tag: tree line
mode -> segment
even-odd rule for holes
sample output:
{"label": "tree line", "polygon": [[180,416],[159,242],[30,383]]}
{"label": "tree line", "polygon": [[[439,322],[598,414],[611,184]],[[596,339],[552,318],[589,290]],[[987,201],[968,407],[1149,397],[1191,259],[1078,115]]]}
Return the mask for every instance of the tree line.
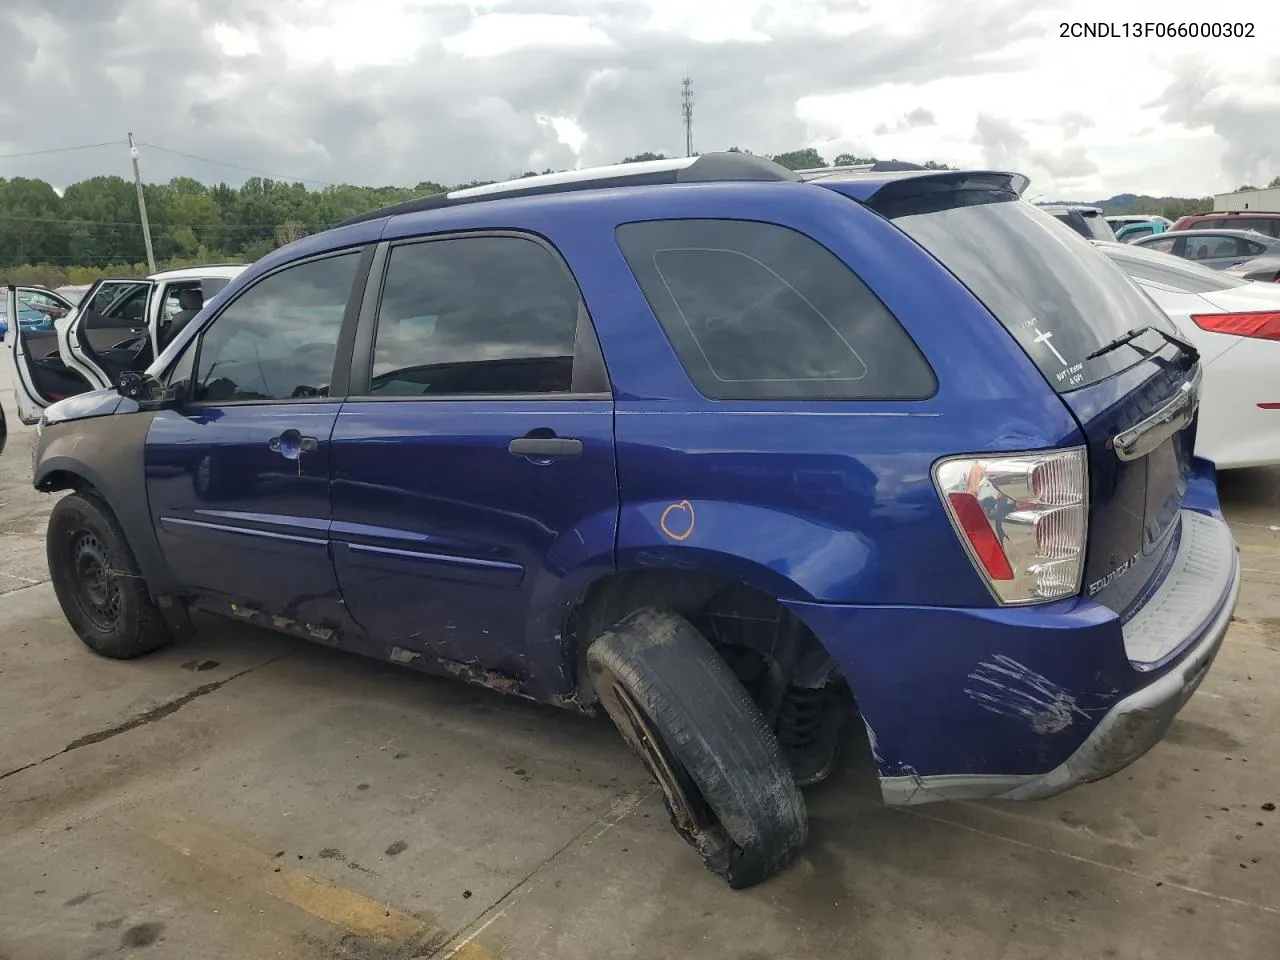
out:
{"label": "tree line", "polygon": [[[302,183],[253,177],[237,188],[224,183],[209,185],[187,176],[145,186],[144,195],[157,265],[162,268],[213,262],[253,262],[277,247],[376,208],[417,197],[487,182],[479,181],[448,186],[426,180],[412,186],[359,186],[346,184],[310,189]],[[0,270],[9,282],[46,284],[87,283],[102,275],[146,275],[147,265],[135,185],[119,176],[97,176],[70,185],[60,195],[47,181],[24,178],[0,179]],[[772,155],[774,161],[793,170],[875,162],[875,158],[842,153],[829,162],[814,147]],[[623,163],[665,158],[661,153],[643,153],[624,158]],[[924,165],[932,169],[948,169],[947,165],[930,160]]]}

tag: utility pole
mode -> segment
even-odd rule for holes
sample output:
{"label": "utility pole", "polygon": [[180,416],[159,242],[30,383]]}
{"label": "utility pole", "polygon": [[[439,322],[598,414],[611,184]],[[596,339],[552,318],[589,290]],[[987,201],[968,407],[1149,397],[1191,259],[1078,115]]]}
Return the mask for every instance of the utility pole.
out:
{"label": "utility pole", "polygon": [[693,108],[694,102],[691,77],[686,76],[682,81],[682,114],[685,128],[686,142],[686,156],[693,156]]}
{"label": "utility pole", "polygon": [[128,141],[140,213],[148,265],[149,273],[153,274],[157,272],[143,189],[139,169],[139,152],[135,145],[132,133],[128,132]]}

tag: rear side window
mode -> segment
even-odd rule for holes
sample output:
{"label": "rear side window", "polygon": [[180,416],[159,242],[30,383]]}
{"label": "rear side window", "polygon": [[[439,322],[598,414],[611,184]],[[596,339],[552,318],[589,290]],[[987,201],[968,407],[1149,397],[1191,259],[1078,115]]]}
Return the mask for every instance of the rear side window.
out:
{"label": "rear side window", "polygon": [[1219,259],[1247,255],[1247,248],[1242,240],[1234,237],[1208,236],[1188,237],[1185,242],[1183,257],[1192,260]]}
{"label": "rear side window", "polygon": [[1014,336],[1057,391],[1066,392],[1103,379],[1136,362],[1139,351],[1115,350],[1089,361],[1089,354],[1136,327],[1154,326],[1174,333],[1172,324],[1154,302],[1094,245],[1062,230],[1049,215],[1023,200],[982,201],[956,207],[935,198],[918,200],[907,198],[881,211],[950,270]]}
{"label": "rear side window", "polygon": [[575,361],[580,335],[585,343],[591,331],[576,284],[556,256],[534,240],[508,236],[477,236],[410,243],[392,248],[379,309],[369,394],[381,397],[481,396],[567,394],[575,391]]}
{"label": "rear side window", "polygon": [[695,387],[706,397],[719,400],[924,399],[936,392],[935,376],[914,342],[878,298],[842,261],[819,243],[787,227],[751,221],[709,220],[665,220],[619,225],[616,238],[643,292]]}

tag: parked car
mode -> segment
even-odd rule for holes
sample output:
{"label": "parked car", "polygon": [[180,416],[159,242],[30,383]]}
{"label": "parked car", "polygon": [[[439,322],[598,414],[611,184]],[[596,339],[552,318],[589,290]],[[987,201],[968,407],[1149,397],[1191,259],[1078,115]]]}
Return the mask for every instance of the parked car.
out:
{"label": "parked car", "polygon": [[1160,215],[1148,214],[1125,214],[1123,215],[1111,215],[1104,217],[1115,231],[1119,231],[1122,227],[1150,223],[1159,224],[1165,231],[1172,226],[1172,221]]}
{"label": "parked car", "polygon": [[1116,264],[1146,291],[1177,326],[1179,334],[1198,348],[1204,371],[1204,389],[1195,446],[1196,455],[1211,461],[1220,469],[1280,464],[1280,306],[1280,286],[1245,281],[1169,255],[1130,245],[1103,243],[1099,245]]}
{"label": "parked car", "polygon": [[190,628],[189,610],[200,609],[562,707],[607,714],[658,781],[675,827],[716,874],[738,888],[763,880],[794,858],[809,830],[802,789],[830,775],[849,719],[861,718],[886,802],[1043,797],[1117,772],[1153,746],[1205,675],[1232,618],[1241,576],[1210,463],[1192,456],[1202,364],[1165,315],[1103,253],[1021,198],[1028,180],[1017,173],[911,170],[802,176],[760,157],[731,152],[540,176],[427,197],[370,213],[271,253],[222,289],[144,372],[45,410],[32,475],[37,489],[72,491],[52,508],[48,536],[51,579],[67,620],[89,648],[112,658],[138,657]]}
{"label": "parked car", "polygon": [[1115,239],[1120,242],[1131,242],[1141,237],[1163,233],[1171,226],[1171,222],[1163,217],[1152,215],[1121,215],[1105,217],[1115,233]]}
{"label": "parked car", "polygon": [[1271,283],[1280,283],[1280,253],[1268,253],[1227,268],[1223,272],[1238,279]]}
{"label": "parked car", "polygon": [[1220,211],[1205,214],[1184,216],[1176,221],[1170,229],[1174,231],[1209,229],[1222,229],[1251,230],[1276,238],[1280,238],[1280,212],[1234,211]]}
{"label": "parked car", "polygon": [[[34,332],[52,330],[56,319],[66,315],[72,307],[70,301],[48,288],[37,286],[23,287],[17,303],[17,313],[25,330]],[[0,304],[0,341],[4,340],[8,331],[8,307]]]}
{"label": "parked car", "polygon": [[1166,231],[1166,227],[1158,221],[1153,220],[1145,223],[1132,223],[1115,228],[1116,240],[1120,242],[1130,243],[1144,237],[1161,234]]}
{"label": "parked car", "polygon": [[1081,205],[1065,204],[1046,204],[1041,206],[1042,210],[1064,223],[1076,232],[1088,239],[1105,240],[1115,240],[1115,234],[1111,226],[1104,217],[1101,208]]}
{"label": "parked car", "polygon": [[1217,270],[1234,267],[1263,255],[1280,254],[1280,240],[1252,231],[1216,229],[1195,229],[1167,233],[1133,241],[1133,245],[1196,262],[1202,266]]}
{"label": "parked car", "polygon": [[[23,326],[23,337],[11,344],[15,362],[15,392],[19,417],[26,423],[36,423],[47,405],[94,389],[111,387],[124,372],[144,371],[166,344],[199,310],[202,304],[246,268],[242,265],[217,264],[164,271],[145,278],[103,278],[91,285],[78,304],[49,326]],[[29,297],[31,288],[18,287],[18,298]]]}
{"label": "parked car", "polygon": [[78,305],[92,285],[93,284],[77,284],[63,286],[56,288],[56,292],[74,304]]}

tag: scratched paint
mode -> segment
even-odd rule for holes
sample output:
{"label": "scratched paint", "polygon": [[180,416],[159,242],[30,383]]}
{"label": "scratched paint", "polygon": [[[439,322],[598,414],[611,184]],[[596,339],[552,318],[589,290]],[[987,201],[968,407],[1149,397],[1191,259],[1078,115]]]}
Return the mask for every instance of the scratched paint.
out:
{"label": "scratched paint", "polygon": [[884,764],[884,760],[879,748],[877,737],[869,721],[863,716],[864,727],[866,731],[870,748],[874,759],[878,768],[883,768]]}
{"label": "scratched paint", "polygon": [[1066,689],[1028,667],[1005,655],[995,655],[990,662],[981,662],[969,678],[973,686],[965,688],[965,693],[983,709],[1007,717],[1027,720],[1037,734],[1052,734],[1066,729],[1078,718],[1089,719],[1089,713],[1077,705],[1076,697]]}

